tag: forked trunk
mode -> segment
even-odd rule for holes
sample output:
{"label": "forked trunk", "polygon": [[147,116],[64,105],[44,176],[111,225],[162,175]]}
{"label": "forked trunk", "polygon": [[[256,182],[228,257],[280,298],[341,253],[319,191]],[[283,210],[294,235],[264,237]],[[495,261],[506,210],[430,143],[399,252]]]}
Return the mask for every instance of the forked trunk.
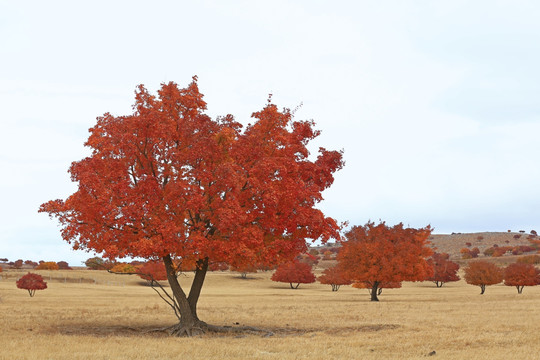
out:
{"label": "forked trunk", "polygon": [[207,270],[208,262],[207,258],[198,261],[195,275],[190,292],[189,298],[185,293],[178,281],[175,267],[170,255],[165,255],[163,259],[167,273],[167,277],[173,296],[173,307],[180,320],[179,324],[173,327],[172,334],[179,336],[191,336],[201,334],[206,331],[207,324],[199,320],[197,314],[197,303]]}
{"label": "forked trunk", "polygon": [[486,285],[482,284],[480,285],[481,289],[481,295],[484,294],[486,287]]}
{"label": "forked trunk", "polygon": [[518,293],[519,294],[521,294],[523,290],[524,286],[516,286]]}

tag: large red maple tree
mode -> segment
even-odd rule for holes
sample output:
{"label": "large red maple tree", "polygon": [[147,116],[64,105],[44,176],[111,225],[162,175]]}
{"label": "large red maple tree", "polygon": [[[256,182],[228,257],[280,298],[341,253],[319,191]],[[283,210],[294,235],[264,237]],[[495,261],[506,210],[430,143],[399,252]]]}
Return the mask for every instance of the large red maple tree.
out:
{"label": "large red maple tree", "polygon": [[[91,148],[92,153],[89,157],[73,163],[69,170],[72,180],[78,184],[78,190],[65,200],[48,201],[39,210],[59,219],[62,237],[76,249],[93,250],[110,259],[136,257],[163,261],[172,293],[167,299],[180,321],[170,332],[177,335],[192,335],[216,328],[198,319],[197,304],[210,260],[237,264],[241,261],[271,265],[289,261],[306,250],[306,239],[327,239],[338,236],[339,227],[335,220],[324,215],[315,205],[323,199],[321,193],[333,183],[333,174],[344,165],[341,152],[320,148],[317,158],[310,157],[307,144],[319,135],[312,121],[295,121],[289,109],[279,110],[271,101],[260,111],[253,113],[253,123],[244,128],[230,115],[212,119],[204,113],[206,106],[195,77],[185,89],[173,83],[163,84],[155,97],[141,85],[137,88],[133,114],[124,116],[114,116],[108,113],[98,118],[85,145]],[[193,282],[188,295],[177,281],[175,264],[185,258],[197,263]]]}
{"label": "large red maple tree", "polygon": [[400,283],[404,281],[422,281],[433,274],[433,269],[426,260],[433,252],[427,245],[431,230],[429,226],[420,229],[404,228],[402,223],[391,227],[382,222],[376,226],[373,222],[369,222],[364,226],[353,226],[345,235],[345,239],[342,243],[342,247],[337,256],[339,270],[345,278],[349,279],[356,283],[367,283],[371,285],[371,301],[378,301],[378,289],[381,284]]}

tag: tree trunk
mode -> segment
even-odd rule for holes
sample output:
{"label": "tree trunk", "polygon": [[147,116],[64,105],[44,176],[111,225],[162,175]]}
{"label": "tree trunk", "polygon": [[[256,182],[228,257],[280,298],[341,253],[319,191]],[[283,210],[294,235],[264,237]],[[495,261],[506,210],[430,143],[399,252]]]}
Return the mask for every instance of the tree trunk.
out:
{"label": "tree trunk", "polygon": [[196,306],[207,268],[208,260],[205,259],[206,266],[203,266],[203,269],[198,269],[202,273],[196,275],[193,282],[189,300],[178,281],[174,264],[169,254],[163,257],[163,259],[167,273],[167,277],[174,299],[175,311],[179,311],[180,322],[172,330],[172,334],[179,336],[189,336],[198,335],[204,333],[206,330],[207,325],[199,320],[196,313]]}
{"label": "tree trunk", "polygon": [[482,284],[481,286],[480,284],[481,290],[481,295],[484,294],[486,286],[487,285]]}
{"label": "tree trunk", "polygon": [[436,285],[438,288],[442,287],[444,283],[442,281],[438,281],[437,280]]}
{"label": "tree trunk", "polygon": [[521,294],[524,286],[516,286],[518,293],[519,294]]}
{"label": "tree trunk", "polygon": [[378,296],[378,287],[379,283],[378,281],[374,281],[372,286],[371,293],[371,301],[379,301]]}
{"label": "tree trunk", "polygon": [[208,257],[197,260],[195,275],[189,294],[188,299],[192,314],[196,320],[199,320],[197,314],[197,305],[200,294],[205,278],[208,268]]}

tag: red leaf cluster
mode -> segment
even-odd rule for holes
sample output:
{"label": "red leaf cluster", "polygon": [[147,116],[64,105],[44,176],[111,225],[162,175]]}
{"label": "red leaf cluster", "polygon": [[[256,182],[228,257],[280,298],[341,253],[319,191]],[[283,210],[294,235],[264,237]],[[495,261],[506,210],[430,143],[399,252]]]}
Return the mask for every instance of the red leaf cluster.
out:
{"label": "red leaf cluster", "polygon": [[148,281],[152,286],[155,281],[167,280],[167,275],[164,263],[162,262],[150,261],[145,263],[137,269],[138,275],[141,278]]}
{"label": "red leaf cluster", "polygon": [[36,290],[43,290],[47,288],[47,283],[44,281],[42,276],[34,273],[28,273],[23,276],[18,280],[16,282],[16,286],[21,289],[27,289],[31,297],[35,296],[34,295]]}
{"label": "red leaf cluster", "polygon": [[[294,289],[298,288],[299,284],[310,283],[315,282],[316,278],[312,271],[312,267],[305,263],[294,260],[294,261],[280,265],[273,274],[271,278],[272,281],[289,283],[291,288]],[[293,284],[298,284],[294,287]]]}

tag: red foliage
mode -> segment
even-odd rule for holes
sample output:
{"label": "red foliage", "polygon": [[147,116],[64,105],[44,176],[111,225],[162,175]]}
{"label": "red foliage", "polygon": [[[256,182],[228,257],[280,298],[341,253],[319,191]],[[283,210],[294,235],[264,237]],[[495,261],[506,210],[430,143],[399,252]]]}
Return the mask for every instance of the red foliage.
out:
{"label": "red foliage", "polygon": [[503,270],[494,264],[486,261],[479,260],[479,261],[472,262],[464,269],[465,273],[464,279],[468,284],[480,286],[481,290],[481,294],[484,294],[486,286],[491,285],[497,284],[502,282],[504,275]]}
{"label": "red foliage", "polygon": [[384,222],[376,226],[371,221],[364,226],[355,226],[345,234],[347,241],[342,242],[342,247],[337,257],[339,269],[345,277],[355,282],[367,282],[374,285],[371,301],[378,301],[377,294],[377,287],[382,283],[398,283],[404,281],[422,281],[433,274],[433,270],[426,260],[433,252],[427,245],[431,231],[431,227],[416,229],[403,227],[401,223],[392,227],[386,226]]}
{"label": "red foliage", "polygon": [[351,280],[345,278],[342,274],[337,267],[332,267],[324,270],[322,274],[318,277],[318,281],[322,284],[327,284],[331,285],[333,291],[338,291],[341,285],[349,285],[352,283]]}
{"label": "red foliage", "polygon": [[309,253],[305,253],[300,255],[296,258],[298,261],[306,263],[312,267],[318,264],[319,260],[318,257]]}
{"label": "red foliage", "polygon": [[[316,278],[312,271],[312,267],[305,263],[294,260],[294,261],[280,265],[273,274],[271,278],[272,281],[289,283],[291,288],[292,289],[296,289],[301,284],[307,283],[311,283],[315,282]],[[296,286],[293,286],[293,283],[296,283]]]}
{"label": "red foliage", "polygon": [[150,261],[145,263],[136,270],[139,274],[138,276],[147,281],[151,284],[149,285],[154,285],[155,281],[167,280],[167,275],[166,270],[163,262]]}
{"label": "red foliage", "polygon": [[229,269],[229,265],[227,263],[223,262],[217,262],[211,261],[213,262],[209,262],[208,269],[210,271],[225,271]]}
{"label": "red foliage", "polygon": [[42,262],[34,269],[39,270],[59,270],[59,265],[55,262]]}
{"label": "red foliage", "polygon": [[534,286],[540,284],[540,271],[534,265],[530,264],[518,263],[514,263],[507,266],[504,272],[504,284],[508,286],[515,286],[519,294],[521,294],[524,286]]}
{"label": "red foliage", "polygon": [[458,281],[460,278],[457,272],[460,267],[457,263],[449,260],[449,255],[445,253],[434,253],[430,259],[428,259],[428,263],[433,266],[434,274],[426,279],[435,283],[437,287],[442,287],[444,283],[449,282]]}
{"label": "red foliage", "polygon": [[20,269],[21,268],[23,264],[23,260],[22,259],[18,259],[20,260],[17,260],[13,263],[12,268],[16,269]]}
{"label": "red foliage", "polygon": [[47,288],[47,283],[44,281],[42,276],[37,274],[32,273],[28,273],[20,278],[20,279],[16,281],[16,286],[21,289],[26,289],[29,293],[32,298],[34,295],[36,290],[43,290]]}
{"label": "red foliage", "polygon": [[3,269],[0,265],[0,272],[4,271],[3,270]]}

